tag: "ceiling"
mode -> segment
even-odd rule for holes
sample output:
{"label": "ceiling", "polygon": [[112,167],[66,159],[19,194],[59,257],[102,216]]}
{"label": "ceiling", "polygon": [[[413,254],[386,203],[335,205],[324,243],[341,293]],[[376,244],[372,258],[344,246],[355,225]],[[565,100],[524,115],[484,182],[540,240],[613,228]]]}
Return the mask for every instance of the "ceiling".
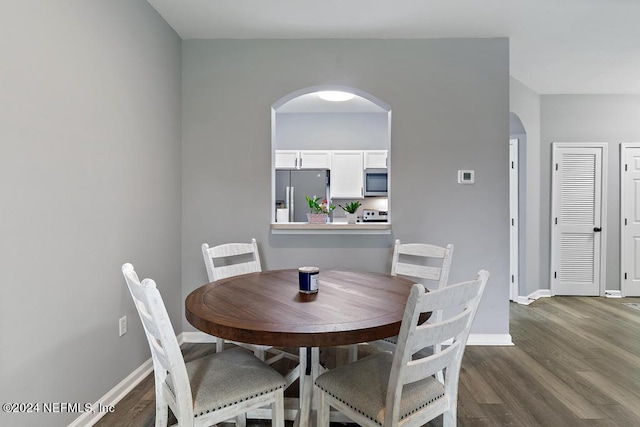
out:
{"label": "ceiling", "polygon": [[147,0],[183,39],[231,38],[236,39],[303,39],[326,38],[374,39],[433,38],[481,38],[510,37],[510,75],[539,94],[611,94],[640,93],[640,1],[636,0],[180,0]]}

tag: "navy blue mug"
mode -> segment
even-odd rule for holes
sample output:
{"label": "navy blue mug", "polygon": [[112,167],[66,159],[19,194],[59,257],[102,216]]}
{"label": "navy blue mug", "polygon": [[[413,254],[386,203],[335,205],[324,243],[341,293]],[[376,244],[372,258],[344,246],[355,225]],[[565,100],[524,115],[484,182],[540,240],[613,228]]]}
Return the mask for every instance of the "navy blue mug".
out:
{"label": "navy blue mug", "polygon": [[309,294],[318,292],[319,276],[319,268],[315,267],[300,267],[299,270],[299,292]]}

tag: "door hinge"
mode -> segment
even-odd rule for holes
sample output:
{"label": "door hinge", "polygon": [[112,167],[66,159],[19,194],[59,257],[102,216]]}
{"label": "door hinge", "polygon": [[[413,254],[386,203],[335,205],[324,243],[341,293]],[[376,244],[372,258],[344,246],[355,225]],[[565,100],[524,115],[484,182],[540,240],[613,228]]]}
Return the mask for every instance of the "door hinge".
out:
{"label": "door hinge", "polygon": [[554,272],[554,279],[557,279],[557,272]]}
{"label": "door hinge", "polygon": [[626,281],[628,276],[626,272],[624,278]]}
{"label": "door hinge", "polygon": [[558,163],[556,163],[555,168],[555,169],[557,172],[559,168]]}
{"label": "door hinge", "polygon": [[514,283],[515,281],[514,275],[511,275],[511,283]]}
{"label": "door hinge", "polygon": [[515,169],[514,165],[514,161],[512,161],[511,164],[511,168],[514,169]]}
{"label": "door hinge", "polygon": [[559,224],[558,223],[558,220],[556,216],[555,218],[555,225]]}
{"label": "door hinge", "polygon": [[628,171],[628,166],[629,165],[625,164],[625,171]]}
{"label": "door hinge", "polygon": [[628,223],[627,222],[627,218],[625,218],[624,223],[625,227]]}
{"label": "door hinge", "polygon": [[515,225],[515,221],[513,217],[511,220],[511,225],[514,226]]}

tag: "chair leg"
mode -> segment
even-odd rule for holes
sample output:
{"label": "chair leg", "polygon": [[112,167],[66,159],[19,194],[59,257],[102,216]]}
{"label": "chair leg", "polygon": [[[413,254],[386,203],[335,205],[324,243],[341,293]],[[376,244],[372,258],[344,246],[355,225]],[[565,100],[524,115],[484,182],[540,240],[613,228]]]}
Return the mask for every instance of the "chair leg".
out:
{"label": "chair leg", "polygon": [[317,427],[329,427],[330,423],[330,406],[325,398],[325,393],[316,387],[316,391],[320,391],[320,402],[319,407],[317,413]]}
{"label": "chair leg", "polygon": [[242,414],[235,417],[235,423],[237,427],[246,427],[246,414]]}
{"label": "chair leg", "polygon": [[275,399],[272,405],[272,427],[284,427],[284,389],[280,389],[275,392]]}
{"label": "chair leg", "polygon": [[351,363],[357,361],[358,357],[358,344],[353,344],[348,346],[348,362]]}
{"label": "chair leg", "polygon": [[167,427],[168,423],[168,405],[164,402],[159,402],[156,397],[156,404],[155,427]]}
{"label": "chair leg", "polygon": [[457,419],[457,407],[453,406],[455,407],[451,408],[443,413],[443,427],[456,427]]}
{"label": "chair leg", "polygon": [[[156,395],[156,427],[166,427],[169,422],[169,405],[167,401],[162,393],[162,388],[157,386],[155,387]],[[159,380],[156,378],[156,382]]]}
{"label": "chair leg", "polygon": [[260,360],[265,361],[266,353],[263,349],[255,349],[254,352],[255,356],[260,359]]}

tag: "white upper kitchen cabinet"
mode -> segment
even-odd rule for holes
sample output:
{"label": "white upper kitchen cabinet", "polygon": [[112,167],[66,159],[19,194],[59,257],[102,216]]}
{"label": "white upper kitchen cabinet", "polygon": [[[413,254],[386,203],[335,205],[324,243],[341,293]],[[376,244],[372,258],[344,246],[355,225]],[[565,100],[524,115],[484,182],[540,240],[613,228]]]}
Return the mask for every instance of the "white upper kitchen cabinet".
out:
{"label": "white upper kitchen cabinet", "polygon": [[299,151],[295,150],[275,150],[275,169],[298,169],[299,155]]}
{"label": "white upper kitchen cabinet", "polygon": [[360,199],[364,198],[364,182],[363,184],[364,155],[363,151],[357,150],[341,150],[331,152],[331,167],[330,190],[330,198],[339,198]]}
{"label": "white upper kitchen cabinet", "polygon": [[387,157],[387,150],[369,150],[364,152],[364,168],[369,169],[369,168],[384,169],[388,168]]}
{"label": "white upper kitchen cabinet", "polygon": [[327,150],[275,150],[275,169],[330,169],[331,163],[331,152]]}
{"label": "white upper kitchen cabinet", "polygon": [[315,150],[300,150],[299,165],[300,169],[331,169],[331,151]]}

